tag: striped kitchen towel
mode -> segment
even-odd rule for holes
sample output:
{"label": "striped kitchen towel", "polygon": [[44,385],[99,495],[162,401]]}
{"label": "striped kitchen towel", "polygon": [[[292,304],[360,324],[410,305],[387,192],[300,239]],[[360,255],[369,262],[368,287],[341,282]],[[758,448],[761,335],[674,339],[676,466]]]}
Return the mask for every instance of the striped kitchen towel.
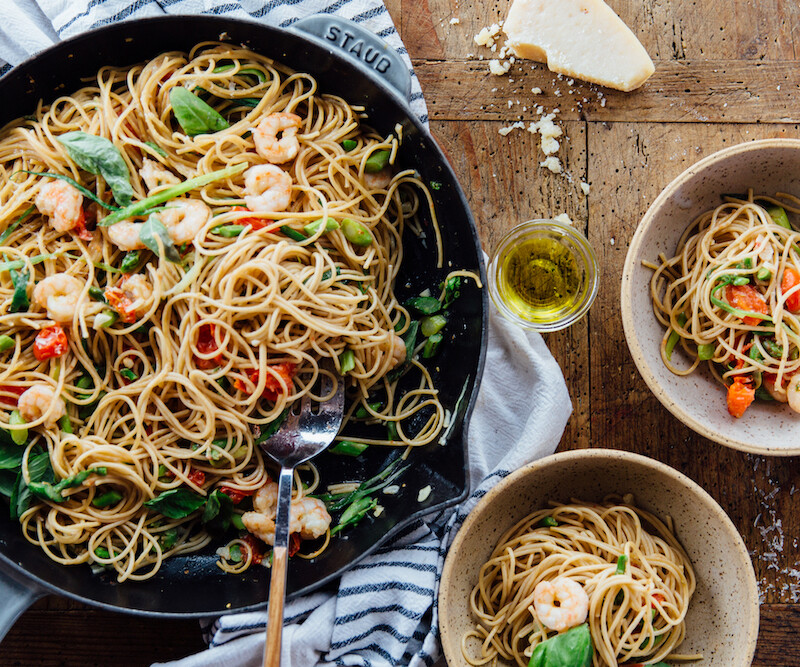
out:
{"label": "striped kitchen towel", "polygon": [[409,69],[412,79],[410,102],[412,111],[427,125],[428,115],[419,82],[413,70],[408,53],[382,0],[0,0],[0,76],[26,58],[58,41],[99,26],[119,21],[166,14],[211,14],[256,21],[279,27],[287,27],[300,19],[314,14],[329,13],[355,21],[380,37],[400,54]]}
{"label": "striped kitchen towel", "polygon": [[[572,408],[561,371],[539,334],[522,331],[491,310],[486,369],[469,429],[470,497],[460,506],[413,524],[382,548],[350,569],[333,588],[300,598],[286,604],[282,663],[284,667],[341,666],[387,667],[397,665],[430,666],[439,658],[437,592],[447,549],[467,514],[491,487],[516,468],[555,451]],[[360,23],[396,48],[411,69],[410,59],[381,0],[0,0],[0,58],[6,62],[0,73],[61,38],[115,21],[167,13],[213,13],[285,26],[314,13],[335,13]],[[168,664],[172,667],[256,667],[262,664],[266,612],[252,612],[225,616],[207,623],[209,650]],[[418,81],[412,74],[411,108],[427,124],[427,112]]]}

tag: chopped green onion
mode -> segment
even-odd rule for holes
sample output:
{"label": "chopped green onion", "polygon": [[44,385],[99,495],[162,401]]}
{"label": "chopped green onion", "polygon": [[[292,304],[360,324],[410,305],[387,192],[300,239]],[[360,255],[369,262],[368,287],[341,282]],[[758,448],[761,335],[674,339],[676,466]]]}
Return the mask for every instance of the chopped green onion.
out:
{"label": "chopped green onion", "polygon": [[349,218],[344,218],[341,223],[341,228],[348,241],[355,245],[363,247],[370,246],[373,242],[373,238],[371,233],[367,227],[359,222]]}
{"label": "chopped green onion", "polygon": [[[679,340],[680,334],[674,328],[669,335],[665,349],[665,355],[668,360],[671,360],[671,356],[674,349]],[[679,313],[676,318],[679,326],[684,326],[687,320],[685,313]]]}
{"label": "chopped green onion", "polygon": [[98,557],[103,559],[107,559],[112,556],[106,548],[101,546],[94,549],[94,554]]}
{"label": "chopped green onion", "polygon": [[397,424],[393,421],[389,421],[387,424],[387,437],[389,441],[395,441],[398,439],[398,435]]}
{"label": "chopped green onion", "polygon": [[[237,530],[245,530],[245,526],[241,517],[238,513],[232,513],[231,518],[231,522]],[[237,544],[233,546],[238,546]],[[230,552],[233,553],[233,551]]]}
{"label": "chopped green onion", "polygon": [[422,351],[422,356],[427,359],[432,358],[436,354],[443,339],[443,335],[439,333],[436,333],[428,337]]}
{"label": "chopped green onion", "polygon": [[10,349],[15,347],[16,345],[15,339],[7,335],[3,334],[4,335],[0,335],[0,352],[6,351]]}
{"label": "chopped green onion", "polygon": [[94,507],[103,508],[116,504],[121,501],[123,497],[121,493],[115,490],[111,490],[109,491],[97,496],[92,500],[92,504]]}
{"label": "chopped green onion", "polygon": [[760,281],[767,281],[771,279],[772,275],[771,271],[764,267],[760,267],[756,273],[756,279]]}
{"label": "chopped green onion", "polygon": [[[22,429],[14,429],[10,430],[10,435],[14,443],[21,446],[26,443],[28,436],[28,431],[27,427]],[[8,422],[10,426],[19,426],[27,423],[25,419],[23,419],[19,410],[15,408],[9,415]]]}
{"label": "chopped green onion", "polygon": [[545,516],[540,522],[541,527],[555,527],[559,525],[557,521],[554,517],[550,516]]}
{"label": "chopped green onion", "polygon": [[104,290],[94,285],[89,287],[88,293],[90,298],[98,302],[107,303],[107,301],[104,294]]}
{"label": "chopped green onion", "polygon": [[433,315],[421,319],[420,324],[420,330],[424,336],[429,337],[440,332],[447,323],[447,319],[441,315]]}
{"label": "chopped green onion", "polygon": [[135,381],[140,378],[132,369],[124,368],[119,372],[122,377],[131,382]]}
{"label": "chopped green onion", "polygon": [[106,328],[114,324],[118,319],[118,313],[108,309],[106,309],[94,317],[94,325],[95,329]]}
{"label": "chopped green onion", "polygon": [[120,268],[123,273],[131,273],[135,271],[139,264],[141,259],[139,250],[134,250],[126,253],[120,265]]}
{"label": "chopped green onion", "polygon": [[72,434],[74,431],[69,417],[66,413],[60,417],[59,422],[62,431],[67,434]]}
{"label": "chopped green onion", "polygon": [[[365,419],[373,417],[362,404],[355,411],[353,416],[358,419]],[[382,402],[371,402],[367,404],[372,410],[376,412],[380,410],[382,406]]]}
{"label": "chopped green onion", "polygon": [[355,359],[353,351],[350,349],[346,349],[339,357],[340,367],[341,373],[344,374],[351,371],[355,368]]}
{"label": "chopped green onion", "polygon": [[771,357],[775,359],[781,359],[783,352],[783,347],[775,342],[773,339],[766,338],[762,340],[762,346]]}
{"label": "chopped green onion", "polygon": [[245,225],[231,224],[226,225],[221,225],[211,229],[212,233],[216,234],[225,238],[233,238],[239,236],[245,229]]}
{"label": "chopped green onion", "polygon": [[752,257],[748,257],[743,260],[743,264],[744,268],[749,269],[753,268],[752,267]]}
{"label": "chopped green onion", "polygon": [[343,149],[347,152],[354,150],[357,146],[357,141],[350,139],[346,139],[341,142]]}
{"label": "chopped green onion", "polygon": [[386,150],[379,150],[372,153],[367,159],[365,163],[365,171],[369,173],[377,173],[383,170],[389,164],[390,151]]}
{"label": "chopped green onion", "polygon": [[712,342],[707,344],[702,344],[697,346],[697,350],[698,358],[703,361],[711,359],[713,357],[715,350],[715,346]]}
{"label": "chopped green onion", "polygon": [[616,574],[624,574],[626,570],[627,560],[628,562],[628,556],[623,554],[618,557],[616,568]]}
{"label": "chopped green onion", "polygon": [[22,213],[20,217],[8,226],[0,236],[0,245],[4,244],[7,239],[20,224],[24,222],[31,213],[36,209],[35,205],[32,205]]}
{"label": "chopped green onion", "polygon": [[778,206],[774,206],[767,209],[767,212],[772,219],[772,221],[777,225],[789,229],[793,229],[789,221],[788,216],[784,208]]}
{"label": "chopped green onion", "polygon": [[305,225],[304,228],[305,233],[309,236],[315,235],[323,224],[325,224],[324,232],[333,231],[339,229],[340,225],[335,219],[329,217],[325,218],[321,218]]}
{"label": "chopped green onion", "polygon": [[367,444],[348,441],[341,441],[330,447],[329,451],[334,454],[354,457],[358,456],[368,448]]}
{"label": "chopped green onion", "polygon": [[436,297],[423,297],[413,297],[406,300],[405,305],[425,315],[432,315],[438,312],[441,308],[441,302]]}
{"label": "chopped green onion", "polygon": [[419,328],[419,322],[415,320],[410,323],[404,336],[404,340],[406,348],[406,361],[410,361],[413,355],[413,352],[416,345],[416,340]]}
{"label": "chopped green onion", "polygon": [[302,233],[298,231],[287,225],[283,225],[280,227],[280,231],[291,239],[295,241],[300,242],[305,241],[307,237]]}

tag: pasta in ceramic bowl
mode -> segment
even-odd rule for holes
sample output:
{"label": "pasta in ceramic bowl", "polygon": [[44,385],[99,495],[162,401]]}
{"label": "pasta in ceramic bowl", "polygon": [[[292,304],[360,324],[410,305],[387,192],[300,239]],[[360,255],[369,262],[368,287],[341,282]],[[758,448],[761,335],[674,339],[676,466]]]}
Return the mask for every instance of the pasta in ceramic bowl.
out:
{"label": "pasta in ceramic bowl", "polygon": [[510,474],[482,499],[457,533],[445,564],[439,598],[440,632],[449,664],[528,666],[613,667],[625,664],[673,664],[702,659],[704,665],[747,666],[753,656],[758,628],[758,606],[755,576],[745,546],[728,518],[712,498],[682,474],[649,458],[620,451],[586,450],[553,455]]}
{"label": "pasta in ceramic bowl", "polygon": [[800,213],[797,171],[800,166],[800,141],[788,139],[769,139],[734,146],[712,154],[686,170],[664,189],[640,222],[627,253],[621,288],[621,311],[626,340],[637,368],[657,399],[681,421],[705,437],[734,448],[760,454],[793,455],[800,453],[800,256]]}

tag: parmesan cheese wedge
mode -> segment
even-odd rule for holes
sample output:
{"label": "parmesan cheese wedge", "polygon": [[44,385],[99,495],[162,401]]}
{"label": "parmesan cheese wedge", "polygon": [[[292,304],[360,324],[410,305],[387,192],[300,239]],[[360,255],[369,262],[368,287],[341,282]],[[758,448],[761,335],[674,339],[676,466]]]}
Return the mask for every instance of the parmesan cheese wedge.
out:
{"label": "parmesan cheese wedge", "polygon": [[548,68],[555,72],[623,91],[630,91],[642,85],[654,71],[654,65],[644,48],[633,33],[603,0],[514,0],[503,28],[509,39],[509,44],[516,56],[547,63]]}

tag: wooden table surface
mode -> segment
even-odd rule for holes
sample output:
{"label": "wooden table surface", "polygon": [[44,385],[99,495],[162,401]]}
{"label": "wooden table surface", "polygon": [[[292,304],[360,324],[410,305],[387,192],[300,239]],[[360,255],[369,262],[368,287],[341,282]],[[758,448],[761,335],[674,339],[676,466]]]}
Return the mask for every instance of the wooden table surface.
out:
{"label": "wooden table surface", "polygon": [[[545,336],[565,375],[575,408],[559,448],[609,447],[635,451],[663,461],[690,476],[714,496],[734,521],[751,553],[761,594],[761,630],[754,666],[800,666],[800,578],[798,536],[800,506],[800,467],[797,459],[760,457],[730,450],[696,435],[662,407],[642,381],[624,342],[619,307],[620,277],[627,248],[641,215],[665,185],[689,165],[721,148],[753,139],[800,136],[800,43],[800,7],[791,0],[610,0],[610,4],[638,36],[656,64],[656,72],[641,90],[626,94],[558,79],[542,65],[519,61],[505,77],[491,75],[486,64],[492,53],[475,45],[472,38],[480,29],[504,18],[509,0],[473,3],[456,0],[388,0],[387,5],[414,62],[429,107],[432,131],[450,158],[470,202],[486,250],[491,250],[505,231],[520,221],[567,213],[588,236],[598,255],[603,282],[590,315],[567,331]],[[57,598],[47,598],[25,613],[0,647],[0,665],[73,666],[142,665],[183,656],[203,648],[197,622],[150,620],[99,611]],[[538,137],[520,129],[503,138],[497,130],[517,120],[536,120],[535,107],[560,108],[558,119],[566,134],[558,154],[571,179],[539,167]],[[587,198],[579,187],[581,180],[592,184]]]}

